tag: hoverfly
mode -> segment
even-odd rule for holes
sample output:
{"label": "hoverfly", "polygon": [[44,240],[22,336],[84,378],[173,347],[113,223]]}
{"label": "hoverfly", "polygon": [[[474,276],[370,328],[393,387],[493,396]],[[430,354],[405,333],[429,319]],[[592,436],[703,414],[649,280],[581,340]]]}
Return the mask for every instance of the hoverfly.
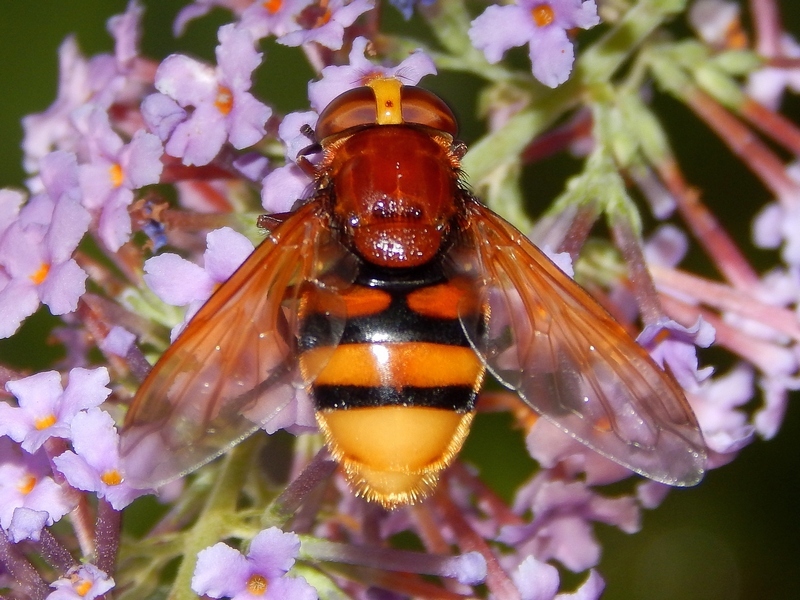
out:
{"label": "hoverfly", "polygon": [[276,416],[303,389],[310,394],[326,444],[356,493],[390,508],[424,499],[459,451],[468,432],[486,371],[517,393],[524,402],[579,441],[640,474],[671,485],[693,485],[702,477],[706,452],[698,424],[679,386],[587,293],[560,270],[519,231],[472,197],[462,182],[460,168],[463,145],[455,141],[458,126],[450,109],[433,93],[383,77],[339,96],[321,113],[315,132],[323,157],[314,171],[316,192],[281,223],[198,312],[141,385],[128,414],[122,440],[128,480],[135,485],[155,487],[192,470],[227,450]]}

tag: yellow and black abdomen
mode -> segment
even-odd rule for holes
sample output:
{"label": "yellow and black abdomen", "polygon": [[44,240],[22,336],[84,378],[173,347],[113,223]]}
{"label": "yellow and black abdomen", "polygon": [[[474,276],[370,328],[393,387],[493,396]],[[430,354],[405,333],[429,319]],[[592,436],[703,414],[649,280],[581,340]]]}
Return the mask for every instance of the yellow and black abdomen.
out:
{"label": "yellow and black abdomen", "polygon": [[[427,266],[411,269],[385,269],[364,265],[354,286],[343,297],[348,310],[343,335],[335,350],[315,342],[326,337],[327,316],[303,310],[300,328],[300,363],[305,372],[317,373],[311,386],[318,422],[333,456],[340,464],[357,493],[388,508],[417,501],[433,490],[441,470],[448,466],[462,446],[474,414],[476,398],[484,377],[484,366],[470,346],[459,319],[459,311],[482,311],[467,281],[447,281],[437,260]],[[483,326],[485,318],[468,319]],[[304,305],[314,307],[313,301]]]}

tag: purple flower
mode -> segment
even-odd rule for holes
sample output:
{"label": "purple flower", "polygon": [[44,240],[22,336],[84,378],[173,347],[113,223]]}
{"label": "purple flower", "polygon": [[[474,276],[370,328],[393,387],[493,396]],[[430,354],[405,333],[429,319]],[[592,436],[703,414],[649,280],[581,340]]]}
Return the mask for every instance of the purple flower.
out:
{"label": "purple flower", "polygon": [[2,240],[3,235],[8,228],[17,218],[21,208],[27,198],[26,194],[14,189],[4,188],[0,190],[0,240]]}
{"label": "purple flower", "polygon": [[68,386],[63,390],[59,373],[52,371],[36,374],[20,380],[10,381],[6,384],[6,390],[18,399],[19,408],[0,402],[0,435],[6,435],[21,445],[23,449],[30,453],[36,452],[49,437],[69,438],[71,421],[79,411],[100,405],[110,395],[108,371],[104,367],[92,370],[77,368],[70,370]]}
{"label": "purple flower", "polygon": [[47,522],[50,517],[48,512],[31,509],[23,506],[15,508],[8,531],[9,537],[14,543],[18,543],[23,540],[29,539],[35,541],[39,541],[42,529],[47,525]]}
{"label": "purple flower", "polygon": [[[253,251],[253,245],[245,236],[227,227],[210,232],[207,236],[207,249],[204,255],[204,268],[173,253],[165,253],[148,259],[144,265],[144,281],[160,299],[173,306],[189,306],[184,323],[188,321],[205,302],[220,284],[227,280]],[[172,333],[174,340],[182,326]]]}
{"label": "purple flower", "polygon": [[426,75],[436,74],[436,67],[431,58],[423,51],[417,50],[395,67],[377,65],[366,58],[366,51],[370,42],[366,37],[358,37],[353,42],[349,57],[349,65],[330,65],[321,70],[322,78],[308,84],[308,94],[311,105],[317,112],[321,112],[333,99],[349,89],[365,85],[371,80],[381,77],[398,77],[405,85],[415,85]]}
{"label": "purple flower", "polygon": [[741,6],[736,3],[719,0],[698,0],[690,6],[688,18],[691,25],[695,30],[700,38],[708,44],[717,48],[725,48],[730,34],[734,26],[739,22]]}
{"label": "purple flower", "polygon": [[114,325],[109,331],[106,337],[98,343],[99,347],[105,352],[121,357],[125,357],[136,339],[136,336],[122,327]]}
{"label": "purple flower", "polygon": [[595,600],[600,597],[605,586],[603,579],[595,570],[591,570],[587,579],[573,594],[557,594],[560,582],[558,571],[555,567],[539,560],[532,556],[528,556],[519,566],[512,576],[514,583],[518,590],[522,600]]}
{"label": "purple flower", "polygon": [[286,573],[292,568],[300,547],[300,540],[296,534],[272,527],[262,531],[251,541],[249,553],[245,557],[237,550],[223,543],[219,543],[199,553],[191,587],[198,594],[218,598],[226,597],[232,600],[254,600],[259,597],[268,600],[316,600],[316,591],[302,578],[286,577]]}
{"label": "purple flower", "polygon": [[274,169],[262,181],[262,189],[261,193],[262,207],[269,213],[281,213],[291,211],[297,200],[306,197],[311,181],[309,175],[293,162]]}
{"label": "purple flower", "polygon": [[[318,114],[313,111],[288,113],[284,118],[279,127],[279,136],[286,148],[285,154],[286,164],[271,171],[262,181],[261,199],[263,208],[271,213],[289,212],[297,200],[306,197],[311,183],[311,177],[295,163],[299,152],[310,145],[311,141],[301,130],[305,125],[312,128],[316,125]],[[313,163],[314,157],[308,157]]]}
{"label": "purple flower", "polygon": [[85,291],[86,274],[71,256],[89,226],[90,216],[80,204],[80,194],[77,185],[77,167],[74,155],[63,152],[53,152],[42,161],[41,179],[46,192],[34,197],[21,209],[16,219],[7,227],[0,240],[0,266],[4,267],[8,279],[0,293],[0,337],[8,337],[16,331],[23,320],[35,312],[41,302],[47,304],[53,314],[65,314],[75,310],[79,298]]}
{"label": "purple flower", "polygon": [[269,159],[258,152],[247,152],[237,157],[233,162],[233,167],[247,180],[254,183],[261,181],[269,170]]}
{"label": "purple flower", "polygon": [[254,39],[259,40],[269,35],[282,36],[301,29],[298,19],[303,10],[313,4],[315,0],[268,0],[253,2],[241,15],[239,26],[250,32]]}
{"label": "purple flower", "polygon": [[176,37],[183,35],[187,25],[190,21],[205,15],[215,7],[220,7],[228,9],[238,15],[242,14],[245,8],[253,4],[253,0],[195,0],[194,2],[181,9],[175,19],[173,26],[173,32]]}
{"label": "purple flower", "polygon": [[54,464],[72,486],[81,490],[95,492],[101,497],[106,499],[115,510],[121,510],[139,496],[148,493],[148,490],[135,489],[126,483],[124,470],[121,466],[119,454],[119,438],[112,417],[100,408],[92,408],[85,412],[81,412],[73,418],[71,426],[71,436],[74,452],[68,451],[53,459]]}
{"label": "purple flower", "polygon": [[637,342],[649,351],[654,360],[663,368],[668,367],[675,378],[684,390],[695,393],[699,388],[699,384],[710,376],[713,371],[713,367],[698,368],[698,361],[696,353],[696,346],[707,348],[713,341],[715,334],[714,328],[700,317],[690,329],[670,319],[664,318],[659,323],[647,325],[637,338]]}
{"label": "purple flower", "polygon": [[87,563],[69,572],[66,576],[55,581],[50,585],[56,590],[48,595],[46,600],[93,600],[111,590],[115,584],[114,580],[101,570],[91,564]]}
{"label": "purple flower", "polygon": [[636,492],[637,499],[642,507],[651,510],[657,508],[673,488],[671,486],[652,480],[643,480],[637,485]]}
{"label": "purple flower", "polygon": [[492,5],[473,21],[469,34],[473,45],[484,52],[488,61],[493,64],[499,62],[505,52],[512,47],[528,43],[533,75],[542,83],[553,88],[567,80],[574,61],[574,49],[566,31],[577,27],[586,29],[599,24],[595,0],[518,0],[517,4],[502,6]]}
{"label": "purple flower", "polygon": [[689,244],[686,234],[678,228],[672,225],[666,224],[658,227],[654,233],[650,235],[644,247],[644,253],[647,264],[662,266],[673,267],[677,266],[687,253]]}
{"label": "purple flower", "polygon": [[[752,73],[749,77],[747,87],[748,94],[756,101],[773,110],[778,110],[784,94],[787,89],[796,92],[800,91],[800,68],[794,67],[783,68],[767,66]],[[780,52],[783,57],[795,59],[800,58],[800,45],[791,35],[785,34],[781,37],[780,46]]]}
{"label": "purple flower", "polygon": [[94,107],[86,118],[87,131],[85,137],[89,147],[90,161],[79,166],[79,176],[83,194],[83,204],[94,213],[99,214],[98,225],[99,236],[110,250],[116,251],[130,238],[131,224],[128,208],[134,198],[133,190],[158,182],[163,168],[161,161],[163,150],[162,144],[156,136],[143,130],[137,131],[130,143],[126,144],[111,128],[107,113]]}
{"label": "purple flower", "polygon": [[768,440],[773,438],[777,433],[783,420],[788,403],[790,391],[796,391],[800,389],[800,377],[771,376],[763,378],[760,384],[763,395],[763,406],[758,409],[753,418],[754,425],[759,435]]}
{"label": "purple flower", "polygon": [[73,118],[76,110],[82,110],[91,105],[106,111],[113,103],[130,104],[139,100],[144,84],[139,77],[134,76],[135,67],[134,60],[138,55],[142,7],[136,0],[130,0],[125,13],[112,17],[108,22],[108,28],[116,42],[115,55],[101,54],[87,60],[81,54],[74,38],[69,36],[62,44],[59,50],[59,86],[56,100],[45,112],[28,116],[23,119],[24,136],[25,169],[32,174],[39,170],[39,161],[54,149],[80,152],[82,141],[80,132],[74,127]]}
{"label": "purple flower", "polygon": [[141,37],[141,21],[144,9],[137,0],[129,0],[125,13],[113,16],[107,21],[107,28],[115,40],[115,55],[118,65],[125,66],[130,66],[132,62],[139,54],[139,45]]}
{"label": "purple flower", "polygon": [[[784,261],[790,265],[795,266],[800,265],[800,198],[788,198],[781,202],[772,202],[765,205],[753,221],[753,237],[756,245],[763,248],[774,249],[784,245],[781,249],[781,255]],[[800,186],[800,163],[795,162],[786,167],[786,175]]]}
{"label": "purple flower", "polygon": [[302,151],[311,145],[312,141],[307,134],[303,132],[304,127],[309,127],[312,131],[316,126],[318,119],[318,113],[314,111],[307,111],[303,112],[293,112],[286,115],[282,120],[278,130],[279,137],[285,146],[285,162],[294,164]]}
{"label": "purple flower", "polygon": [[[360,15],[374,7],[374,0],[329,0],[311,3],[298,11],[296,19],[302,28],[288,33],[278,38],[279,43],[289,46],[299,46],[306,43],[315,42],[332,50],[337,50],[342,47],[345,28],[353,24]],[[303,4],[305,0],[299,0],[298,4]]]}
{"label": "purple flower", "polygon": [[295,435],[317,431],[317,424],[313,402],[305,390],[287,386],[281,386],[280,390],[276,390],[275,394],[284,393],[291,397],[289,402],[272,418],[265,422],[256,410],[253,414],[247,412],[243,413],[254,422],[258,423],[263,422],[262,428],[270,435],[281,429],[285,430]]}
{"label": "purple flower", "polygon": [[[47,512],[45,524],[51,525],[73,509],[77,503],[77,499],[71,491],[55,482],[51,476],[50,463],[42,451],[32,455],[25,453],[6,439],[0,439],[0,526],[7,530],[11,527],[16,508],[24,508],[38,512]],[[17,527],[29,527],[30,523],[26,525],[18,521],[26,516],[17,514]]]}
{"label": "purple flower", "polygon": [[588,485],[603,485],[615,482],[630,476],[631,470],[599,454],[565,433],[545,418],[538,418],[526,437],[526,445],[530,454],[543,468],[550,469],[558,467],[560,472],[565,472],[567,476],[577,478],[582,475]]}
{"label": "purple flower", "polygon": [[110,106],[119,86],[117,79],[119,75],[114,57],[106,54],[100,55],[87,60],[82,56],[74,38],[70,36],[59,47],[59,83],[57,97],[53,104],[44,112],[23,117],[22,123],[25,134],[22,145],[25,153],[25,167],[28,172],[33,173],[39,170],[39,161],[54,149],[73,151],[79,146],[80,136],[73,126],[71,119],[72,113],[75,109],[90,103],[106,108]]}
{"label": "purple flower", "polygon": [[598,521],[614,525],[628,533],[638,531],[640,524],[639,510],[634,497],[609,498],[598,495],[583,481],[568,482],[547,480],[547,472],[543,472],[518,491],[514,504],[515,511],[519,513],[531,511],[535,517],[530,523],[523,525],[506,526],[501,529],[499,541],[514,546],[520,553],[533,555],[540,560],[556,559],[572,571],[579,572],[596,565],[600,557],[600,547],[593,533],[591,522]]}
{"label": "purple flower", "polygon": [[751,441],[756,428],[747,422],[748,418],[746,413],[739,409],[753,398],[754,390],[752,369],[745,365],[740,365],[725,375],[703,382],[697,392],[689,394],[689,399],[702,430],[705,443],[716,455],[723,454],[729,456],[723,457],[712,455],[709,461],[709,468],[715,468],[731,460],[735,452]]}
{"label": "purple flower", "polygon": [[165,149],[168,155],[182,158],[186,165],[205,165],[213,160],[227,140],[238,150],[253,145],[262,139],[265,133],[265,124],[271,113],[271,109],[257,100],[250,92],[252,72],[261,64],[262,54],[255,50],[252,37],[248,32],[233,25],[226,25],[219,29],[219,44],[216,50],[218,64],[215,68],[183,55],[175,54],[166,58],[157,69],[155,85],[162,95],[151,95],[142,103],[142,113],[149,127],[166,143]]}

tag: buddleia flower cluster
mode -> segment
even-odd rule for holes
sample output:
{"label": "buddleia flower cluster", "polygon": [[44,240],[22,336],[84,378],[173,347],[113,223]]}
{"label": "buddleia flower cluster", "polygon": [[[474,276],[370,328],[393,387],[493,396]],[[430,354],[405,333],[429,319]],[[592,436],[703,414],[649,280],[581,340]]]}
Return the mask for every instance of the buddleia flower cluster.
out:
{"label": "buddleia flower cluster", "polygon": [[[655,509],[670,491],[589,450],[497,388],[480,398],[479,412],[508,411],[537,467],[509,501],[487,485],[476,467],[460,459],[442,476],[437,493],[421,504],[388,511],[355,497],[324,450],[310,402],[302,392],[256,435],[200,470],[155,491],[129,486],[119,448],[120,426],[139,382],[192,316],[264,238],[257,216],[288,211],[309,194],[310,178],[297,163],[320,111],[338,94],[380,76],[396,76],[408,85],[435,83],[437,73],[465,73],[480,82],[480,117],[486,132],[471,142],[462,164],[472,190],[494,210],[508,218],[595,296],[679,383],[698,418],[709,454],[707,469],[722,467],[754,440],[777,436],[791,391],[798,388],[800,268],[800,168],[785,157],[800,154],[800,129],[778,111],[784,95],[800,90],[800,44],[781,28],[778,0],[752,0],[745,20],[742,5],[724,0],[519,0],[468,6],[460,0],[195,0],[180,10],[173,27],[176,37],[212,11],[229,16],[218,32],[213,62],[175,53],[158,63],[139,50],[144,4],[131,0],[125,12],[107,21],[115,51],[86,57],[72,36],[59,47],[59,88],[51,107],[23,119],[25,185],[0,189],[0,335],[16,343],[21,324],[43,306],[60,321],[51,333],[65,355],[46,372],[25,372],[0,365],[0,597],[26,599],[263,598],[489,598],[504,599],[598,598],[604,587],[595,524],[603,523],[632,534],[640,528],[643,511]],[[755,217],[750,245],[738,245],[685,174],[653,97],[656,90],[684,105],[750,170],[773,200],[741,209]],[[268,39],[300,49],[316,75],[308,85],[308,104],[284,115],[253,91]],[[581,163],[554,198],[544,198],[521,177],[525,167],[564,152]],[[381,30],[381,16],[398,11],[412,23],[400,34]],[[777,262],[765,270],[752,265],[753,250],[770,249]],[[143,522],[134,533],[121,534],[122,515],[132,510]],[[714,346],[720,365],[700,363],[698,349]],[[713,268],[696,273],[697,256]]]}

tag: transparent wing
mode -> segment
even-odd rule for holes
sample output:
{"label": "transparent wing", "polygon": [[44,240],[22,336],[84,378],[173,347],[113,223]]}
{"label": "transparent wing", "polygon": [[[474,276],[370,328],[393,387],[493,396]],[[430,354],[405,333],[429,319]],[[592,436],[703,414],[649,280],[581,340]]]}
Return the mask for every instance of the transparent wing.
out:
{"label": "transparent wing", "polygon": [[491,314],[485,328],[474,322],[474,311],[465,310],[461,318],[466,334],[490,371],[500,382],[516,391],[525,402],[563,430],[596,451],[644,476],[671,485],[693,485],[703,477],[706,453],[698,423],[677,382],[655,364],[645,350],[638,345],[612,317],[513,226],[475,201],[470,200],[461,242],[456,244],[451,253],[453,267],[461,272],[482,274],[481,295]]}
{"label": "transparent wing", "polygon": [[128,414],[121,437],[121,453],[127,483],[138,487],[155,488],[200,466],[229,449],[276,416],[315,374],[299,373],[297,366],[297,311],[303,286],[316,285],[315,302],[321,303],[329,325],[318,345],[334,349],[343,332],[345,309],[335,287],[348,285],[355,275],[355,258],[331,236],[314,203],[306,205],[281,224],[216,292],[197,313],[174,343],[169,347],[138,390]]}

